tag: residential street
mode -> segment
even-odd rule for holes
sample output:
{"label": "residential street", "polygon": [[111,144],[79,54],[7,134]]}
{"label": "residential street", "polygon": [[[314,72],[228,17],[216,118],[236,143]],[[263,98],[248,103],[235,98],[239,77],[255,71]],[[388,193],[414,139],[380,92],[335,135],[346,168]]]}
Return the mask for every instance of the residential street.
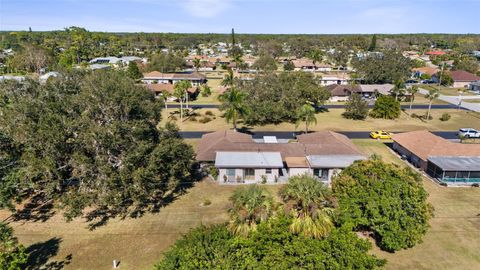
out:
{"label": "residential street", "polygon": [[[462,107],[463,109],[472,110],[470,111],[480,112],[480,103],[471,103],[467,102],[469,98],[470,99],[477,99],[480,97],[478,96],[462,96],[461,108]],[[449,96],[440,94],[439,99],[441,100],[449,103],[456,107],[458,106],[460,100],[459,96]],[[428,90],[420,88],[419,87],[419,92],[422,94],[428,94]],[[433,109],[435,105],[432,105],[432,109]]]}

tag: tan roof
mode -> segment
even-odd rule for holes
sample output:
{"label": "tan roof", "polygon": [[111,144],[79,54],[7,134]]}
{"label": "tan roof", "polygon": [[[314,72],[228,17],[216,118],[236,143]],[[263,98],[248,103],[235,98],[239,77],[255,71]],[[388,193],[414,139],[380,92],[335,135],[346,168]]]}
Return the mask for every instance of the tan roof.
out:
{"label": "tan roof", "polygon": [[396,134],[392,135],[392,139],[406,149],[425,161],[430,157],[435,156],[480,156],[480,144],[467,144],[455,143],[435,135],[426,130],[419,130],[421,131],[416,131]]}
{"label": "tan roof", "polygon": [[349,95],[353,92],[361,92],[361,90],[359,86],[357,85],[345,85],[333,84],[325,87],[327,91],[331,92],[331,96],[351,96]]}
{"label": "tan roof", "polygon": [[300,59],[292,60],[292,62],[296,68],[311,67],[315,66],[317,68],[326,68],[331,67],[330,65],[322,63],[315,62],[317,63],[314,64],[312,60],[304,58]]}
{"label": "tan roof", "polygon": [[464,82],[471,82],[475,81],[480,80],[480,77],[473,74],[469,72],[462,70],[454,70],[456,71],[452,71],[448,72],[451,77],[452,77],[453,81]]}
{"label": "tan roof", "polygon": [[435,74],[439,71],[439,69],[434,67],[421,67],[417,68],[413,68],[412,71],[417,72],[419,72],[423,74],[427,74],[431,76]]}
{"label": "tan roof", "polygon": [[215,153],[218,151],[253,151],[276,152],[280,152],[284,161],[288,157],[304,157],[308,155],[363,155],[350,140],[345,136],[331,131],[325,131],[297,136],[299,142],[289,143],[279,143],[271,144],[257,143],[253,141],[250,135],[232,131],[219,131],[203,135],[198,147],[197,154],[197,159],[201,161],[211,161],[215,160]]}
{"label": "tan roof", "polygon": [[306,157],[286,157],[285,160],[287,167],[292,168],[304,168],[309,166]]}

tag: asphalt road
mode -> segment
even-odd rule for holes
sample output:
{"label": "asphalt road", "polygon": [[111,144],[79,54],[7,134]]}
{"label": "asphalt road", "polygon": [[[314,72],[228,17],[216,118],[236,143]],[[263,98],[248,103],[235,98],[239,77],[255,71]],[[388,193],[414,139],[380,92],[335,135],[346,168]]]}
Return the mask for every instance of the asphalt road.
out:
{"label": "asphalt road", "polygon": [[[220,104],[190,104],[188,108],[199,109],[206,108],[204,109],[218,108]],[[431,109],[456,109],[459,107],[458,106],[451,104],[435,104],[433,105],[432,105]],[[332,109],[344,108],[346,106],[342,104],[336,104],[334,105],[327,105],[321,106],[321,108]],[[428,109],[428,104],[416,104],[412,106],[412,109]],[[180,104],[168,104],[168,108],[180,108]],[[408,105],[401,105],[402,109],[408,109],[411,107]],[[467,109],[462,107],[462,109],[467,110],[469,109]],[[373,105],[369,105],[369,107],[373,107]]]}
{"label": "asphalt road", "polygon": [[[265,131],[260,131],[256,132],[249,132],[253,137],[255,139],[259,139],[264,137],[262,136],[275,136],[279,139],[294,139],[296,135],[301,133],[299,132],[295,133],[290,131],[273,131],[269,132]],[[181,138],[190,139],[200,139],[203,134],[209,133],[212,131],[180,131]],[[361,131],[347,131],[343,132],[338,132],[345,135],[349,138],[354,139],[362,139],[369,138],[369,132]],[[457,131],[434,131],[432,133],[446,139],[457,139]],[[400,133],[398,132],[392,132],[395,133]]]}

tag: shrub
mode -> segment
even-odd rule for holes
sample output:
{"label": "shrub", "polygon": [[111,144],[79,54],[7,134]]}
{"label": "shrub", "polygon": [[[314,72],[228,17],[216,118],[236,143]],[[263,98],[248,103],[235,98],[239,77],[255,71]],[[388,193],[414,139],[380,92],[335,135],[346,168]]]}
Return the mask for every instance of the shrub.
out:
{"label": "shrub", "polygon": [[394,119],[398,118],[400,116],[401,110],[400,102],[393,97],[391,96],[387,96],[381,95],[383,96],[378,97],[370,114],[373,118]]}
{"label": "shrub", "polygon": [[212,203],[209,199],[205,199],[202,204],[203,206],[207,206],[211,204]]}
{"label": "shrub", "polygon": [[189,121],[196,122],[197,120],[196,116],[191,116],[190,118],[189,116]]}
{"label": "shrub", "polygon": [[409,116],[412,118],[420,118],[420,116],[415,113],[413,113]]}
{"label": "shrub", "polygon": [[175,115],[171,115],[169,118],[174,121],[178,120],[178,119]]}
{"label": "shrub", "polygon": [[367,117],[368,113],[368,105],[367,101],[363,100],[361,96],[359,94],[353,93],[349,98],[345,106],[345,111],[342,115],[346,118],[348,119],[359,120],[363,120]]}
{"label": "shrub", "polygon": [[209,117],[206,116],[202,118],[199,120],[199,122],[204,124],[209,122],[213,120]]}
{"label": "shrub", "polygon": [[215,115],[212,111],[208,110],[205,112],[206,117],[207,116],[214,116]]}
{"label": "shrub", "polygon": [[476,188],[480,187],[480,184],[479,183],[475,183],[470,186],[474,187],[478,187]]}
{"label": "shrub", "polygon": [[441,117],[438,119],[442,121],[446,121],[450,120],[451,116],[449,113],[443,113]]}
{"label": "shrub", "polygon": [[267,176],[266,175],[262,175],[261,178],[261,182],[262,184],[266,184],[267,182]]}

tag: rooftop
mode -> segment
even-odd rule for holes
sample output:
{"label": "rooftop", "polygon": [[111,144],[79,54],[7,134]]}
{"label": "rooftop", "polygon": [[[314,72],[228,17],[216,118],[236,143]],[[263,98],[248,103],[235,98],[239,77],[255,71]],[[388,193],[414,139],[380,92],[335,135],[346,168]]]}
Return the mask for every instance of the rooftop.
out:
{"label": "rooftop", "polygon": [[475,157],[429,157],[429,161],[433,163],[439,167],[444,171],[480,171],[480,156]]}
{"label": "rooftop", "polygon": [[222,168],[283,168],[283,163],[280,152],[216,152],[215,166]]}

